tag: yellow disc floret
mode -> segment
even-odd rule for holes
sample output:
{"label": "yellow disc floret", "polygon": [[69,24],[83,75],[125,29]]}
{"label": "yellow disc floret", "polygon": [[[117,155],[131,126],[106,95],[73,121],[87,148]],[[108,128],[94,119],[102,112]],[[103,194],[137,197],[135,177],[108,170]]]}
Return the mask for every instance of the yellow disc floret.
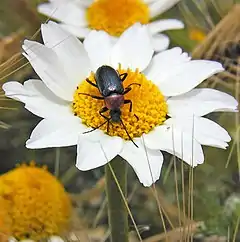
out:
{"label": "yellow disc floret", "polygon": [[[126,132],[127,131],[131,138],[140,137],[143,133],[147,133],[152,130],[156,126],[161,125],[166,120],[167,110],[167,105],[164,97],[157,86],[146,78],[144,74],[140,73],[139,71],[123,70],[119,68],[118,70],[119,74],[127,73],[127,77],[123,83],[125,88],[132,83],[137,83],[131,86],[132,90],[124,95],[124,100],[132,100],[132,112],[129,111],[130,105],[126,104],[121,107],[121,118],[127,130],[122,127],[121,123],[110,123],[108,135],[121,137],[127,141],[129,138]],[[98,89],[87,82],[83,80],[79,85],[74,95],[74,99],[72,107],[74,114],[80,118],[84,124],[90,127],[97,127],[107,121],[98,113],[105,105],[104,100],[97,100],[80,93],[85,93],[97,96],[101,96]],[[107,134],[107,123],[99,128]],[[95,83],[94,72],[89,76],[89,80]],[[110,118],[109,111],[103,114]]]}
{"label": "yellow disc floret", "polygon": [[23,165],[15,169],[6,173],[0,177],[0,198],[4,200],[8,205],[8,214],[11,219],[11,228],[12,236],[20,240],[23,239],[29,239],[38,240],[46,238],[52,235],[56,235],[62,233],[67,228],[71,213],[71,205],[70,200],[64,188],[56,178],[44,168],[39,168],[32,165],[31,166]]}
{"label": "yellow disc floret", "polygon": [[115,36],[119,36],[128,28],[135,23],[140,22],[141,24],[145,24],[149,23],[150,19],[149,10],[148,5],[141,0],[98,0],[93,2],[91,6],[87,9],[86,16],[88,24],[91,29],[99,30],[103,30],[111,35]]}

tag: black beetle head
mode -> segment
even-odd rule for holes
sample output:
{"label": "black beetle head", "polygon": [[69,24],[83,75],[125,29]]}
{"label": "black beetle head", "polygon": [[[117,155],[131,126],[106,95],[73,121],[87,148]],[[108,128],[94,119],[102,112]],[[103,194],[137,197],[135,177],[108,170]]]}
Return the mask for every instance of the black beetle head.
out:
{"label": "black beetle head", "polygon": [[121,121],[120,116],[121,118],[121,113],[120,109],[116,109],[114,110],[110,110],[111,121],[117,123],[119,123]]}

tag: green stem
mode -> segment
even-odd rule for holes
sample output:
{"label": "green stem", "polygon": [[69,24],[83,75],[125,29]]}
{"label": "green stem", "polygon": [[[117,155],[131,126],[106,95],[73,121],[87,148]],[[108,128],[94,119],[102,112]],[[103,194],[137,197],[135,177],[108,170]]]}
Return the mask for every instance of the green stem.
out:
{"label": "green stem", "polygon": [[[111,242],[128,242],[128,215],[126,207],[122,196],[119,190],[119,185],[125,197],[127,192],[127,164],[120,156],[116,156],[110,163],[105,166],[106,187],[106,191],[108,204],[108,216],[109,224],[111,235]],[[117,178],[117,182],[115,181]]]}

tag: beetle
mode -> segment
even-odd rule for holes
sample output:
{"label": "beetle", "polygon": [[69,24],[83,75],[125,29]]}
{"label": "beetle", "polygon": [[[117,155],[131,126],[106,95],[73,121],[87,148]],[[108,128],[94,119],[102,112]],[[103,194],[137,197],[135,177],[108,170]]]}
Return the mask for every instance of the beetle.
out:
{"label": "beetle", "polygon": [[[128,74],[126,73],[119,74],[115,69],[107,65],[103,65],[96,70],[95,77],[95,83],[87,78],[86,79],[87,82],[98,89],[101,95],[102,96],[97,96],[85,93],[79,93],[85,95],[86,95],[99,100],[104,100],[105,106],[98,112],[107,121],[90,131],[85,132],[85,133],[93,131],[97,129],[106,123],[107,123],[107,133],[109,130],[109,124],[111,120],[114,123],[121,123],[123,126],[130,140],[137,146],[132,139],[128,133],[124,124],[121,118],[121,107],[126,104],[130,104],[129,111],[130,113],[132,110],[132,101],[128,99],[124,99],[124,95],[131,91],[131,86],[135,85],[142,86],[138,83],[133,83],[129,84],[125,89],[123,83],[126,78]],[[110,112],[110,118],[103,114],[109,110]],[[134,116],[138,119],[138,118],[134,113]]]}

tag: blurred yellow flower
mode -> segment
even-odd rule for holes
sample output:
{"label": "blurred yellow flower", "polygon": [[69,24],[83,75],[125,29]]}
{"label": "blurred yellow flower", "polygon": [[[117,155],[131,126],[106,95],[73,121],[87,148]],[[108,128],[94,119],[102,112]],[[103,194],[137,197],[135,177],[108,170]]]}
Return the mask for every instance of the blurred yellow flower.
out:
{"label": "blurred yellow flower", "polygon": [[148,24],[150,21],[150,10],[147,4],[140,0],[120,0],[116,1],[102,0],[94,1],[89,7],[86,11],[86,17],[88,21],[90,29],[103,30],[113,36],[119,36],[127,29],[134,24],[138,22],[142,24]]}
{"label": "blurred yellow flower", "polygon": [[15,169],[6,173],[0,177],[0,198],[3,199],[8,207],[8,213],[12,222],[11,229],[12,235],[19,240],[22,239],[30,239],[37,240],[49,237],[50,236],[59,234],[66,229],[69,223],[71,212],[71,203],[69,198],[63,187],[57,179],[52,174],[47,171],[45,167],[41,168],[35,166],[31,161],[30,166],[22,165]]}
{"label": "blurred yellow flower", "polygon": [[8,213],[8,205],[5,200],[1,197],[0,198],[0,240],[1,242],[7,240],[7,239],[11,233],[11,221],[10,217]]}
{"label": "blurred yellow flower", "polygon": [[189,30],[189,38],[192,40],[196,41],[200,43],[201,42],[205,39],[206,35],[203,31],[199,29],[193,29],[195,28]]}

